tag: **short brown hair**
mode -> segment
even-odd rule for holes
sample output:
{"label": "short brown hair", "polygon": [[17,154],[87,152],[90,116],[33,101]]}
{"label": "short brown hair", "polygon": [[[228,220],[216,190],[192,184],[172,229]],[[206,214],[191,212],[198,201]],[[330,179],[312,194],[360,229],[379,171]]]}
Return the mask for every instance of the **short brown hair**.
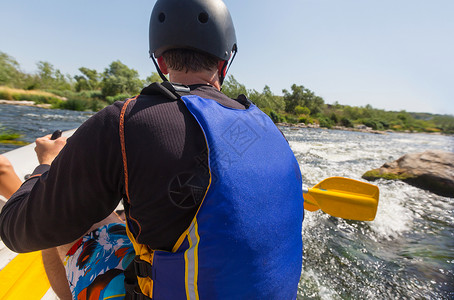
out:
{"label": "short brown hair", "polygon": [[217,69],[219,59],[211,55],[189,49],[172,49],[164,52],[162,55],[166,64],[168,68],[178,71],[193,72],[198,72],[204,70],[211,71]]}

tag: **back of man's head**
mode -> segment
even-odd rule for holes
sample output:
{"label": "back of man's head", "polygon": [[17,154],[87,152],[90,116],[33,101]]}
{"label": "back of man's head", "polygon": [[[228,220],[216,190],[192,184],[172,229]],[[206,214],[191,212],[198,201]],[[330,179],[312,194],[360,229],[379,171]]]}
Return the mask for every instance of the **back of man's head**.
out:
{"label": "back of man's head", "polygon": [[220,60],[216,57],[205,53],[190,49],[172,49],[164,52],[162,55],[166,64],[169,69],[177,71],[190,72],[211,71],[215,71],[217,67]]}
{"label": "back of man's head", "polygon": [[197,72],[203,70],[216,70],[219,61],[225,61],[224,71],[231,56],[237,49],[236,34],[230,13],[222,0],[157,0],[151,15],[149,36],[150,56],[156,58],[163,57],[169,69],[188,72]]}

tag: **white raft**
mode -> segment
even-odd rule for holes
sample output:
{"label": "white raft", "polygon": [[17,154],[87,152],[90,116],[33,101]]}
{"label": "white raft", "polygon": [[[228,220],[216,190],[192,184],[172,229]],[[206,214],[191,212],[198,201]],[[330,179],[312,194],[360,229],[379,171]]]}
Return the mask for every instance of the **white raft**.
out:
{"label": "white raft", "polygon": [[[35,168],[39,165],[34,149],[36,145],[33,143],[28,145],[8,152],[3,154],[12,164],[17,174],[21,180],[24,180],[25,176],[32,173]],[[10,251],[4,244],[0,239],[0,270],[3,270],[17,255],[17,253]],[[58,299],[52,289],[50,288],[47,292],[41,299],[52,300]],[[62,136],[69,137],[74,133],[76,129],[63,132]],[[6,199],[0,196],[4,200],[6,201]],[[34,299],[32,297],[28,299]]]}

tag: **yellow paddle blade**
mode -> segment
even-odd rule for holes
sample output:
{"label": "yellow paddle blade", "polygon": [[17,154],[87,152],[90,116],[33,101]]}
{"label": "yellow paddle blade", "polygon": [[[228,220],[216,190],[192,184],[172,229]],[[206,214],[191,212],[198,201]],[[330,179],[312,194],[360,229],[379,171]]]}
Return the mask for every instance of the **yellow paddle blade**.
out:
{"label": "yellow paddle blade", "polygon": [[317,206],[325,212],[333,216],[345,219],[368,221],[374,220],[377,210],[379,195],[379,190],[377,186],[367,183],[351,179],[340,177],[332,177],[324,180],[312,188],[304,195],[305,199],[312,200],[312,208]]}
{"label": "yellow paddle blade", "polygon": [[40,251],[23,254],[19,254],[7,265],[0,272],[0,299],[12,300],[19,299],[41,299],[46,293],[50,287],[50,284],[46,275],[42,259],[41,251]]}
{"label": "yellow paddle blade", "polygon": [[307,193],[305,194],[304,195],[304,209],[313,212],[319,210],[320,208],[317,204],[316,200],[308,193]]}

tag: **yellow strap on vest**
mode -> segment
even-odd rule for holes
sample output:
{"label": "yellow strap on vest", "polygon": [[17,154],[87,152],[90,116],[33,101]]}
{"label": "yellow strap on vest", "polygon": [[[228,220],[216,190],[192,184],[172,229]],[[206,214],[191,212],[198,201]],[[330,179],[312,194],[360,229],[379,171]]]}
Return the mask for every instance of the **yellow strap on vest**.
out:
{"label": "yellow strap on vest", "polygon": [[[182,233],[180,237],[174,246],[171,252],[176,252],[180,247],[184,240],[188,237],[189,247],[184,253],[185,262],[185,279],[186,297],[190,300],[199,300],[198,285],[197,286],[198,276],[198,246],[200,239],[198,232],[197,216],[201,206],[201,204],[188,229]],[[119,129],[125,180],[125,189],[128,203],[131,204],[129,196],[128,174],[126,150],[125,139],[125,133],[124,122],[126,110],[131,101],[136,99],[137,97],[126,100],[120,115]],[[126,224],[126,231],[129,238],[133,244],[135,252],[143,261],[153,264],[153,249],[151,249],[146,245],[138,243],[136,239],[128,228],[128,224]],[[140,289],[143,294],[151,298],[153,294],[153,281],[150,277],[142,278],[137,276]],[[141,228],[139,222],[131,217],[129,213],[129,218],[137,224],[139,228],[138,237],[141,232]],[[210,187],[212,178],[210,170],[210,178],[209,185]],[[207,187],[203,200],[204,200],[208,191]],[[208,143],[207,148],[209,152]]]}
{"label": "yellow strap on vest", "polygon": [[[130,231],[126,223],[126,231],[129,238],[133,244],[134,249],[136,254],[140,257],[140,259],[149,263],[152,265],[153,259],[153,251],[147,246],[143,244],[138,243]],[[153,292],[153,282],[150,277],[142,278],[137,276],[139,286],[142,293],[148,297],[152,298]]]}
{"label": "yellow strap on vest", "polygon": [[[131,204],[129,193],[129,181],[126,152],[124,122],[126,110],[131,101],[137,99],[138,96],[127,100],[123,106],[120,114],[119,127],[120,140],[124,171],[125,186],[125,190],[128,203]],[[127,234],[133,245],[135,252],[140,258],[142,260],[152,264],[153,260],[153,252],[148,246],[138,243],[133,235],[129,229],[127,221],[126,224],[126,230]],[[151,298],[153,293],[153,282],[150,277],[142,278],[137,276],[139,286],[143,294]],[[132,220],[138,225],[139,229],[137,236],[139,236],[141,232],[141,228],[139,222],[130,216],[130,211],[128,218]]]}

